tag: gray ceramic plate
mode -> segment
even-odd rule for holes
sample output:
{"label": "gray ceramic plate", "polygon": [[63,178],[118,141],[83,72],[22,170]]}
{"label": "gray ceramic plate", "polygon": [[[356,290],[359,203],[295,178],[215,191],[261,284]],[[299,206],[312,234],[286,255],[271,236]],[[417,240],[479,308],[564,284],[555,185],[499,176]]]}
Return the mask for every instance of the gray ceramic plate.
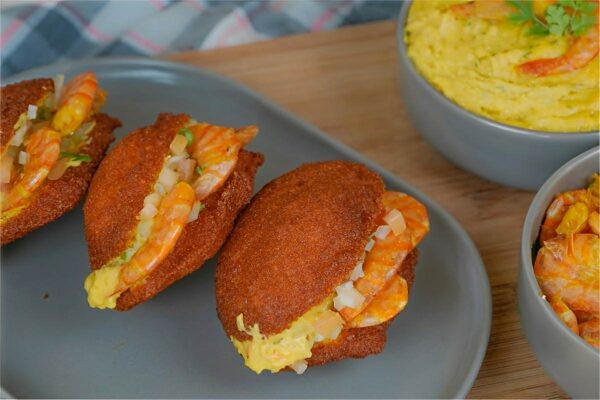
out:
{"label": "gray ceramic plate", "polygon": [[431,232],[422,244],[416,280],[407,309],[393,323],[384,353],[361,360],[347,360],[308,370],[302,377],[291,373],[256,375],[245,367],[223,331],[216,315],[213,286],[214,260],[183,281],[177,283],[151,301],[125,313],[90,310],[81,285],[89,270],[83,233],[81,207],[2,250],[1,313],[1,377],[4,388],[16,397],[234,397],[369,398],[423,397],[430,398],[464,397],[471,387],[481,365],[490,333],[491,299],[486,272],[476,248],[460,225],[435,203],[380,167],[256,94],[231,81],[199,69],[164,62],[134,59],[106,59],[41,68],[13,78],[17,80],[65,73],[69,76],[85,70],[94,70],[110,95],[104,111],[122,119],[124,127],[116,132],[121,137],[134,128],[152,123],[160,111],[184,112],[213,123],[229,125],[258,124],[262,131],[250,148],[263,152],[267,161],[258,174],[256,188],[304,162],[332,159],[358,160],[384,176],[388,188],[412,193],[427,205],[431,219]]}

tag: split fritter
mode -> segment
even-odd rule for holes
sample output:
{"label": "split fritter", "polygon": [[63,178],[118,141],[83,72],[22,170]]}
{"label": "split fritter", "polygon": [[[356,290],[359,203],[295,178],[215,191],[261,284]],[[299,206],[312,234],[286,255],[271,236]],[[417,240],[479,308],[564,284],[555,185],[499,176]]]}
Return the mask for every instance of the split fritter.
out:
{"label": "split fritter", "polygon": [[[267,368],[273,372],[292,368],[300,373],[308,366],[322,364],[349,357],[360,358],[383,351],[386,340],[386,331],[394,317],[404,306],[398,308],[396,314],[383,317],[374,312],[375,322],[353,325],[353,318],[338,323],[339,330],[332,339],[315,339],[323,333],[319,329],[333,321],[340,321],[346,305],[336,305],[342,286],[356,284],[355,289],[363,290],[360,274],[354,277],[359,264],[369,264],[371,255],[375,253],[373,235],[382,240],[387,236],[393,239],[421,230],[418,235],[426,234],[428,223],[424,207],[409,196],[399,193],[387,192],[380,177],[360,164],[344,161],[333,161],[304,165],[270,182],[255,197],[242,214],[221,253],[216,274],[216,290],[217,310],[225,331],[246,361],[246,365],[257,372]],[[404,233],[390,233],[390,227],[382,228],[382,220],[389,221],[390,204],[399,199],[409,199],[417,208],[405,210],[406,224]],[[418,252],[412,245],[400,263],[384,274],[388,280],[393,271],[410,289],[413,281]],[[414,215],[424,213],[423,228],[414,224]],[[373,278],[373,270],[366,267],[361,277]],[[365,305],[361,310],[373,312]],[[270,354],[274,361],[269,365]],[[397,221],[392,224],[397,229]]]}
{"label": "split fritter", "polygon": [[[108,154],[95,175],[84,208],[85,232],[92,270],[98,270],[125,250],[132,241],[132,233],[139,221],[138,215],[144,206],[144,199],[152,191],[171,144],[176,136],[189,122],[189,117],[185,115],[161,114],[154,125],[135,130],[127,136]],[[116,309],[124,311],[151,298],[177,280],[198,269],[217,252],[228,235],[239,212],[250,200],[253,190],[254,177],[263,160],[262,154],[241,150],[235,168],[222,187],[202,200],[203,209],[195,220],[186,224],[172,251],[141,281],[121,293],[116,302]]]}
{"label": "split fritter", "polygon": [[39,189],[29,206],[1,227],[2,245],[6,244],[25,235],[33,230],[53,221],[74,208],[84,195],[92,178],[110,143],[114,141],[113,130],[121,126],[120,121],[105,114],[98,114],[93,117],[96,122],[96,126],[89,134],[93,140],[81,150],[91,157],[91,161],[80,165],[79,167],[67,169],[63,176],[57,180],[49,180]]}
{"label": "split fritter", "polygon": [[[87,134],[91,140],[80,149],[81,153],[89,156],[89,160],[76,167],[69,167],[60,178],[53,180],[46,180],[33,194],[27,206],[15,216],[3,222],[0,231],[0,244],[5,245],[58,218],[75,207],[84,195],[95,171],[110,144],[114,140],[113,131],[121,125],[120,121],[105,114],[96,114],[91,117],[95,122],[95,127]],[[15,126],[20,117],[27,112],[30,105],[36,105],[46,96],[53,95],[54,85],[52,79],[34,79],[5,86],[0,90],[1,106],[0,131],[0,147],[3,154],[15,134]]]}
{"label": "split fritter", "polygon": [[305,165],[272,181],[258,193],[240,217],[232,234],[221,252],[216,275],[216,292],[219,317],[228,335],[242,340],[250,337],[236,328],[236,317],[242,312],[247,324],[259,323],[262,334],[273,334],[281,331],[297,318],[331,294],[340,283],[347,279],[364,250],[369,236],[377,227],[377,220],[384,212],[380,199],[386,189],[380,177],[359,164],[338,161]]}

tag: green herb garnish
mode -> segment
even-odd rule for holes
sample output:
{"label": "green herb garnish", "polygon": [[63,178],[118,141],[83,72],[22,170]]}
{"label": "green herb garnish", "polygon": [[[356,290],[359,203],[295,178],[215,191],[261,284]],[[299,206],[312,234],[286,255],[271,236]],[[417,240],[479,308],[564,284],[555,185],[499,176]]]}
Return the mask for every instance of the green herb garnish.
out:
{"label": "green herb garnish", "polygon": [[186,137],[188,144],[188,146],[192,144],[194,139],[194,136],[190,129],[186,128],[183,128],[178,131],[179,136],[180,135],[182,135]]}
{"label": "green herb garnish", "polygon": [[89,162],[92,160],[90,156],[86,154],[82,153],[61,152],[60,155],[61,158],[66,158],[68,159],[67,166],[74,166],[72,167],[78,166],[85,162]]}
{"label": "green herb garnish", "polygon": [[507,0],[508,4],[515,8],[515,12],[507,16],[508,20],[516,24],[530,23],[527,33],[530,35],[548,35],[563,36],[568,35],[579,36],[583,34],[590,28],[596,24],[596,17],[592,13],[597,9],[597,4],[586,0],[559,0],[557,4],[554,4],[546,8],[544,18],[540,18],[534,13],[532,0]]}
{"label": "green herb garnish", "polygon": [[198,175],[202,175],[204,172],[204,167],[200,166],[196,166],[195,170]]}

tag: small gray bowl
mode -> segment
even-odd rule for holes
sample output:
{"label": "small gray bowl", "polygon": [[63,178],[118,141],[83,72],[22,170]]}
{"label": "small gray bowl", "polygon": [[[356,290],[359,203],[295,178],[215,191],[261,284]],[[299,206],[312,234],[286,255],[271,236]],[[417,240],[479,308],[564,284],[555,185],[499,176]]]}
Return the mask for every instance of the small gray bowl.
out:
{"label": "small gray bowl", "polygon": [[408,56],[404,40],[404,28],[411,2],[405,2],[400,13],[397,34],[400,70],[401,90],[405,106],[418,130],[424,138],[449,160],[464,169],[482,177],[509,186],[529,190],[537,190],[551,174],[567,161],[584,151],[598,145],[600,136],[599,132],[579,133],[548,133],[519,128],[496,122],[468,111],[459,106],[433,87],[416,69]]}
{"label": "small gray bowl", "polygon": [[549,178],[536,195],[528,211],[524,224],[521,242],[521,262],[518,283],[518,305],[521,323],[526,336],[538,360],[552,379],[574,398],[599,398],[599,390],[600,380],[599,376],[600,354],[597,350],[571,331],[559,318],[544,298],[533,271],[532,248],[537,240],[541,224],[546,211],[554,196],[561,192],[586,187],[592,174],[599,170],[600,148],[596,147],[582,154],[568,162]]}

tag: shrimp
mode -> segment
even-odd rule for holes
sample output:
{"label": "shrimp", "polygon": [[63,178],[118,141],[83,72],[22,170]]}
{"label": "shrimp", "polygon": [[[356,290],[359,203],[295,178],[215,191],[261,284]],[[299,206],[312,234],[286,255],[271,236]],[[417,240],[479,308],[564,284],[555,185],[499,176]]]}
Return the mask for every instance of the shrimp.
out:
{"label": "shrimp", "polygon": [[[90,114],[93,108],[98,108],[98,104],[94,104],[96,96],[98,92],[98,83],[95,74],[91,72],[87,72],[79,75],[72,79],[63,89],[59,99],[58,109],[51,122],[52,128],[58,131],[63,135],[69,134],[77,129]],[[104,96],[99,96],[103,100]]]}
{"label": "shrimp", "polygon": [[202,170],[200,175],[193,185],[198,200],[201,201],[216,191],[222,186],[233,171],[239,156],[239,152],[243,146],[251,141],[258,134],[258,128],[254,126],[249,126],[244,128],[238,129],[216,126],[204,123],[200,123],[189,128],[192,132],[195,138],[192,151],[193,157]]}
{"label": "shrimp", "polygon": [[579,327],[577,318],[574,312],[561,300],[553,301],[549,299],[549,302],[554,311],[560,319],[564,322],[566,326],[570,328],[575,334],[579,335]]}
{"label": "shrimp", "polygon": [[402,212],[407,228],[397,236],[390,232],[385,239],[377,239],[373,247],[366,257],[363,268],[364,276],[356,280],[354,284],[356,290],[364,296],[365,300],[362,305],[356,308],[345,307],[339,312],[346,321],[350,321],[360,314],[396,273],[409,252],[415,248],[429,230],[429,222],[426,208],[415,199],[403,193],[395,192],[387,192],[382,196],[382,201],[387,213],[394,209]]}
{"label": "shrimp", "polygon": [[540,236],[540,240],[542,243],[557,236],[557,230],[571,206],[580,203],[587,205],[590,201],[589,191],[586,188],[562,193],[555,196],[546,213],[545,219],[541,227]]}
{"label": "shrimp", "polygon": [[348,327],[364,327],[378,325],[392,318],[402,311],[408,302],[408,285],[405,279],[395,273],[390,280],[379,293],[377,293],[373,299],[364,310],[348,323]]}
{"label": "shrimp", "polygon": [[[530,61],[517,65],[517,70],[521,73],[532,75],[540,77],[574,71],[584,67],[595,58],[599,50],[598,24],[597,24],[585,34],[573,40],[567,51],[561,56],[553,58],[539,59]],[[506,1],[498,0],[478,0],[462,4],[457,4],[450,7],[452,11],[457,17],[464,18],[470,18],[475,17],[488,20],[504,20],[516,11]],[[543,16],[548,5],[556,2],[553,0],[534,0],[533,3],[534,12],[538,15]]]}
{"label": "shrimp", "polygon": [[2,211],[23,205],[46,179],[50,171],[59,158],[60,152],[60,144],[61,134],[47,127],[41,127],[33,132],[26,141],[25,145],[25,149],[29,159],[24,165],[22,177],[12,188],[4,200],[2,207]]}
{"label": "shrimp", "polygon": [[532,75],[539,77],[575,71],[584,67],[589,63],[597,56],[599,49],[599,42],[598,25],[596,24],[594,28],[590,29],[586,34],[576,38],[566,52],[562,55],[558,57],[533,60],[518,65],[517,70],[522,73]]}
{"label": "shrimp", "polygon": [[149,274],[170,254],[183,231],[195,200],[195,195],[193,190],[187,182],[179,182],[174,187],[160,202],[158,213],[154,222],[151,234],[146,242],[133,256],[131,260],[122,266],[117,286],[111,296],[122,293]]}
{"label": "shrimp", "polygon": [[600,319],[596,318],[591,320],[590,320],[583,323],[579,324],[579,330],[580,336],[590,344],[600,350]]}
{"label": "shrimp", "polygon": [[461,18],[465,18],[476,17],[491,20],[500,20],[504,19],[513,12],[514,9],[504,0],[488,0],[484,1],[478,0],[480,1],[473,1],[465,3],[452,5],[450,8],[455,15]]}
{"label": "shrimp", "polygon": [[598,316],[599,312],[600,292],[599,284],[600,256],[600,240],[597,235],[581,233],[565,236],[558,236],[545,242],[543,247],[539,251],[534,264],[534,272],[544,294],[553,302],[562,301],[571,310],[576,313],[583,313]]}

